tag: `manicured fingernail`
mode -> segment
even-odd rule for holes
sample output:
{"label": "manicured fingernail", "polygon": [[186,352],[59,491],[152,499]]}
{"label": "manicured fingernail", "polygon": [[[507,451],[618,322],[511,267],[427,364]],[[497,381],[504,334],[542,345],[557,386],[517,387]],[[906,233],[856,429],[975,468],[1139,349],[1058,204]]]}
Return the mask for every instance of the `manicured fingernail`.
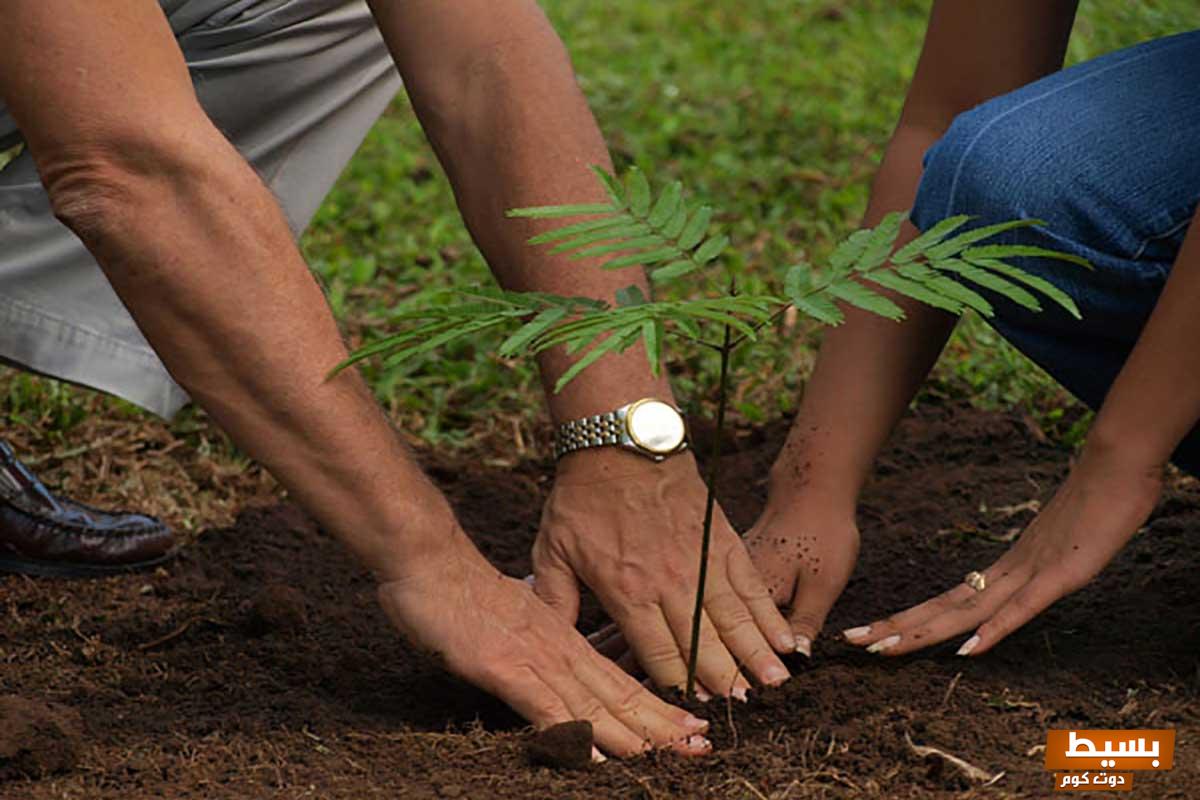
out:
{"label": "manicured fingernail", "polygon": [[981,640],[980,635],[973,635],[960,647],[956,654],[959,656],[967,656],[980,644]]}
{"label": "manicured fingernail", "polygon": [[762,678],[763,683],[772,686],[784,683],[791,677],[789,672],[783,666],[772,664],[763,671]]}
{"label": "manicured fingernail", "polygon": [[866,638],[870,632],[870,626],[862,626],[843,630],[843,636],[849,641],[854,642]]}
{"label": "manicured fingernail", "polygon": [[710,741],[703,736],[689,736],[685,743],[687,749],[697,752],[707,752],[711,750],[712,746]]}
{"label": "manicured fingernail", "polygon": [[795,652],[803,654],[807,657],[811,657],[811,651],[812,643],[809,637],[802,635],[798,635],[796,638]]}
{"label": "manicured fingernail", "polygon": [[593,763],[603,763],[608,760],[597,748],[593,747],[592,750],[592,759]]}
{"label": "manicured fingernail", "polygon": [[871,653],[878,653],[893,647],[900,642],[902,636],[897,634],[889,636],[870,645],[866,650]]}
{"label": "manicured fingernail", "polygon": [[709,726],[708,722],[689,713],[685,718],[684,721],[685,726],[693,730],[700,731],[706,730]]}
{"label": "manicured fingernail", "polygon": [[738,686],[732,689],[731,693],[733,697],[742,702],[748,702],[748,692],[746,688]]}
{"label": "manicured fingernail", "polygon": [[796,647],[796,636],[789,631],[780,634],[777,640],[777,647],[780,652],[793,652]]}
{"label": "manicured fingernail", "polygon": [[701,702],[706,703],[712,699],[712,695],[704,689],[697,686],[694,690],[696,698]]}

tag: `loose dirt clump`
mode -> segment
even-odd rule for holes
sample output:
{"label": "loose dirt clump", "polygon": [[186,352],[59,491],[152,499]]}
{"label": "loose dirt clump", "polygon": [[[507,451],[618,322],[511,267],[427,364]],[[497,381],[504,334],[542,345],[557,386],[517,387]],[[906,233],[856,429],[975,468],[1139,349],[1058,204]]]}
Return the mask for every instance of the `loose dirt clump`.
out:
{"label": "loose dirt clump", "polygon": [[75,710],[59,705],[25,698],[15,695],[0,696],[0,781],[9,781],[19,777],[39,778],[73,769],[78,758],[82,735],[82,720]]}
{"label": "loose dirt clump", "polygon": [[[496,700],[450,677],[393,635],[376,605],[373,580],[339,546],[291,506],[247,509],[233,526],[205,531],[175,562],[154,573],[80,582],[0,577],[0,688],[76,709],[88,723],[88,736],[70,773],[19,778],[0,785],[2,800],[87,800],[301,798],[694,798],[801,800],[860,797],[923,800],[1050,797],[1052,782],[1039,752],[1048,728],[1175,728],[1178,737],[1174,771],[1136,776],[1135,798],[1200,798],[1200,593],[1197,589],[1196,535],[1200,532],[1200,486],[1177,476],[1147,526],[1091,585],[1057,604],[981,658],[956,658],[958,640],[903,658],[881,658],[841,643],[834,633],[922,601],[994,561],[1066,474],[1071,454],[1035,435],[1021,417],[926,402],[903,422],[866,488],[859,518],[863,544],[859,565],[809,658],[788,658],[794,678],[782,688],[752,692],[749,703],[714,701],[697,708],[712,725],[713,756],[686,760],[664,752],[568,772],[531,765],[524,723]],[[464,455],[424,454],[425,463],[484,552],[508,574],[523,577],[554,467],[548,459],[501,463],[502,453],[475,452]],[[763,506],[766,472],[787,430],[782,422],[730,437],[721,504],[737,527],[746,530]],[[1000,777],[990,788],[927,747]],[[588,601],[580,625],[591,631],[605,619]],[[3,726],[0,745],[26,742]],[[263,630],[244,623],[257,615]]]}
{"label": "loose dirt clump", "polygon": [[531,764],[559,769],[584,769],[592,763],[593,727],[591,722],[584,720],[576,720],[555,725],[535,734],[528,743],[528,753]]}

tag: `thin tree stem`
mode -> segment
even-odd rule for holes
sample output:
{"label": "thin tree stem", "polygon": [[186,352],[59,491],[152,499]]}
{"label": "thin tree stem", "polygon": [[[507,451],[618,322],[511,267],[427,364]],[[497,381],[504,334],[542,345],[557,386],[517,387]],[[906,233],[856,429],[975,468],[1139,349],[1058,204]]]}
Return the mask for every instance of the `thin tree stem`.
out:
{"label": "thin tree stem", "polygon": [[721,352],[718,405],[715,435],[710,451],[707,475],[707,495],[701,545],[701,556],[695,606],[693,615],[687,677],[686,697],[695,698],[695,681],[699,650],[701,622],[703,615],[705,591],[717,486],[720,474],[720,459],[727,407],[730,357],[733,350],[731,326],[725,325]]}

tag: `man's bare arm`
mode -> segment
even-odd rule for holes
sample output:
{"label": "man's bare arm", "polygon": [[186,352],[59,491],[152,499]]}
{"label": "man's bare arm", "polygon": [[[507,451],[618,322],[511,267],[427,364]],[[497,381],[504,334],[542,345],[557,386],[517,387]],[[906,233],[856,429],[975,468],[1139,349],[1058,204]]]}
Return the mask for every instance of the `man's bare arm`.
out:
{"label": "man's bare arm", "polygon": [[[532,249],[526,243],[539,224],[506,220],[505,211],[513,207],[606,199],[588,166],[609,167],[609,157],[561,42],[534,0],[410,0],[401,4],[376,0],[372,5],[401,71],[417,112],[452,182],[465,219],[497,276],[506,287],[612,300],[616,290],[635,283],[649,293],[642,268],[611,271]],[[690,453],[656,464],[613,447],[573,453],[562,460],[533,555],[538,592],[573,622],[578,605],[577,576],[590,586],[629,636],[644,667],[660,685],[683,685],[696,581],[704,490]],[[715,693],[744,692],[749,686],[737,667],[763,683],[778,683],[789,674],[773,650],[790,652],[796,644],[733,530],[719,513],[697,674]],[[645,396],[672,398],[666,377],[653,377],[641,347],[600,360],[558,396],[548,390],[573,360],[562,351],[546,353],[540,364],[552,414],[559,421],[607,411]]]}
{"label": "man's bare arm", "polygon": [[301,258],[278,204],[250,167],[212,124],[197,101],[185,63],[160,8],[151,0],[123,0],[103,4],[66,0],[52,5],[33,1],[7,3],[0,38],[0,91],[23,132],[58,215],[86,244],[174,377],[239,444],[271,470],[307,508],[385,577],[425,550],[444,547],[451,528],[448,508],[404,453],[360,378],[348,372],[329,382],[324,376],[346,353],[319,288]]}
{"label": "man's bare arm", "polygon": [[445,501],[404,452],[362,380],[350,371],[329,382],[325,376],[346,354],[329,310],[294,243],[281,211],[255,173],[209,121],[196,99],[183,58],[156,0],[58,0],[10,0],[0,30],[0,93],[20,125],[59,217],[84,241],[172,374],[247,452],[259,459],[323,525],[349,545],[381,577],[380,600],[393,623],[417,642],[442,655],[450,669],[496,694],[539,726],[584,717],[594,721],[600,746],[622,754],[681,740],[704,726],[663,703],[592,651],[585,640],[533,596],[524,583],[499,575],[468,542]]}

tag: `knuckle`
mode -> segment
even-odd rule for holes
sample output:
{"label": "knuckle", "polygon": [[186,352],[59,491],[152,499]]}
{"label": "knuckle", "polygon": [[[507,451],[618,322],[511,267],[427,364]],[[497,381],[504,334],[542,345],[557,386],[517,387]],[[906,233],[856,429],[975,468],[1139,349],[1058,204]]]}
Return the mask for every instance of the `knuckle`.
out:
{"label": "knuckle", "polygon": [[530,713],[534,715],[537,720],[554,720],[564,716],[562,704],[555,697],[540,697],[531,703],[530,709]]}
{"label": "knuckle", "polygon": [[792,626],[813,634],[819,632],[823,626],[824,620],[824,615],[812,611],[808,609],[796,609],[791,613],[790,618]]}
{"label": "knuckle", "polygon": [[639,687],[629,687],[614,702],[611,709],[612,714],[622,720],[629,720],[637,718],[640,713],[640,702],[643,690]]}

